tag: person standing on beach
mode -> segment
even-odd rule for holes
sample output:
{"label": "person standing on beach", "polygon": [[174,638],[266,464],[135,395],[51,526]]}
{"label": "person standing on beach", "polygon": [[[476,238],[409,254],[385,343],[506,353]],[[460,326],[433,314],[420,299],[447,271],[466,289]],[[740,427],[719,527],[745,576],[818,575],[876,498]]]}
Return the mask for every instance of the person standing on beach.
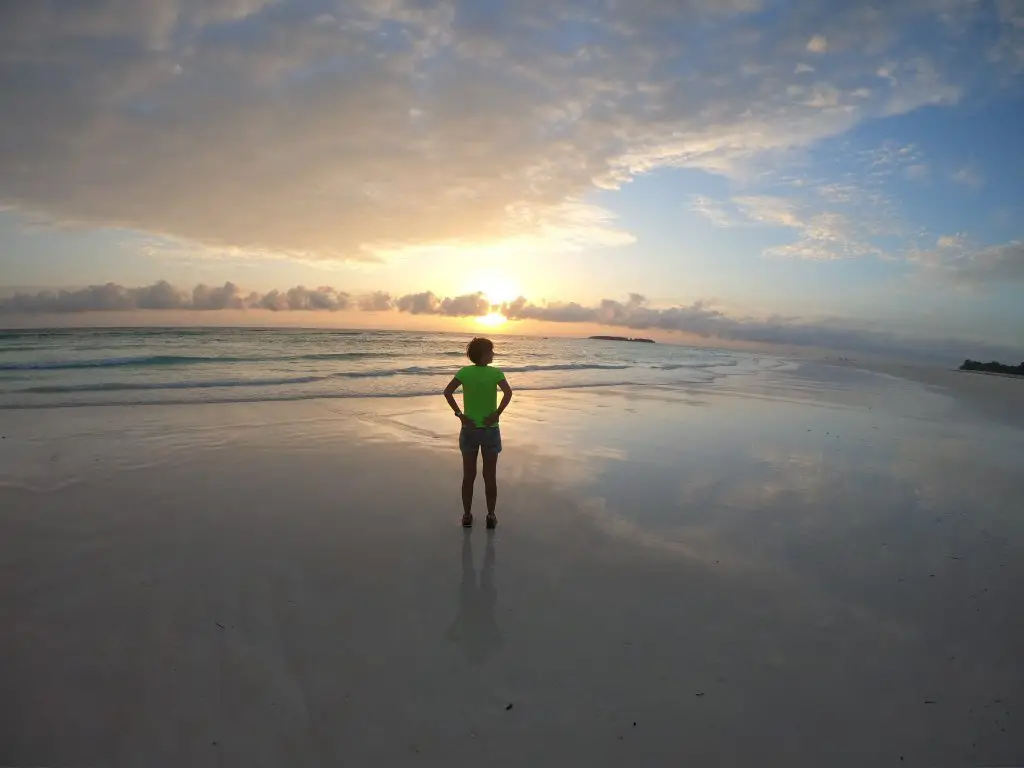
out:
{"label": "person standing on beach", "polygon": [[[487,509],[486,527],[491,530],[497,526],[495,511],[497,495],[496,472],[497,460],[502,448],[499,418],[512,399],[512,391],[501,369],[491,366],[494,356],[494,346],[492,340],[477,337],[468,343],[466,353],[473,364],[459,370],[444,391],[444,396],[462,425],[459,444],[463,459],[462,499],[464,512],[462,526],[469,529],[473,524],[472,505],[474,487],[477,471],[477,454],[483,455],[483,472]],[[453,395],[462,386],[464,408],[460,408]],[[501,403],[497,403],[497,391],[499,387],[503,393]]]}

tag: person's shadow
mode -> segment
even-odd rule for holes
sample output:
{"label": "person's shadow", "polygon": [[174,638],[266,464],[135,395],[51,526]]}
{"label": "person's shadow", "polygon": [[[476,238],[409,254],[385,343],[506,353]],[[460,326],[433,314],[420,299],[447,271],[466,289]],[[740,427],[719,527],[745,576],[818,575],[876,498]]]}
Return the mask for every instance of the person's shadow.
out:
{"label": "person's shadow", "polygon": [[484,559],[478,584],[473,564],[471,531],[466,530],[463,537],[461,553],[461,579],[458,597],[458,614],[445,634],[446,639],[459,644],[471,663],[481,662],[492,652],[502,646],[502,637],[496,622],[495,612],[497,600],[497,592],[494,584],[495,550],[495,537],[493,532],[488,531]]}

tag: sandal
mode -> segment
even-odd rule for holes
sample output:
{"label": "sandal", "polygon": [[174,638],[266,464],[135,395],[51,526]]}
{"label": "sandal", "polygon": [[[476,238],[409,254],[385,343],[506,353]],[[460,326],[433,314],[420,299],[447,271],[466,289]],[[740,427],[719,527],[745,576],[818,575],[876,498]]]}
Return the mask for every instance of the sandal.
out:
{"label": "sandal", "polygon": [[470,513],[465,513],[462,518],[462,528],[471,528],[473,524],[473,515]]}
{"label": "sandal", "polygon": [[488,514],[486,518],[486,528],[492,530],[496,528],[497,524],[497,519],[496,515],[492,514]]}

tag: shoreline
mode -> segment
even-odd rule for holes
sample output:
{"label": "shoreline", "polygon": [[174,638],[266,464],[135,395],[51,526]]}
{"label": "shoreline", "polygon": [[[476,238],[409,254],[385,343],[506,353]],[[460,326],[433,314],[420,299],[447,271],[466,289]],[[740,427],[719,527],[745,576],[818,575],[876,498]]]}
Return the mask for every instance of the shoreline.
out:
{"label": "shoreline", "polygon": [[1000,372],[975,370],[963,369],[955,369],[961,373],[965,373],[980,374],[990,376],[1008,377],[1009,378],[1024,379],[1024,374],[1016,374]]}
{"label": "shoreline", "polygon": [[[932,391],[940,392],[949,397],[953,412],[966,409],[1000,423],[1024,429],[1024,388],[1008,382],[1020,378],[1010,375],[993,375],[986,372],[966,371],[955,368],[926,367],[874,362],[843,362],[829,361],[828,365],[843,369],[855,369],[871,372],[922,385]],[[986,373],[984,376],[966,376],[962,374]]]}

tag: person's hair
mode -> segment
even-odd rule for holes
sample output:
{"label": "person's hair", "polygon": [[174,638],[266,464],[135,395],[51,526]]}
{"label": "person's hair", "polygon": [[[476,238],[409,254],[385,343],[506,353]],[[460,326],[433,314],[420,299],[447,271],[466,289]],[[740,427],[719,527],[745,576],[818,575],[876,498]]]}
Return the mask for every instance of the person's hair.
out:
{"label": "person's hair", "polygon": [[469,359],[476,365],[482,364],[485,357],[488,353],[493,353],[494,346],[492,340],[482,337],[478,337],[471,340],[468,344],[466,349],[466,353]]}

